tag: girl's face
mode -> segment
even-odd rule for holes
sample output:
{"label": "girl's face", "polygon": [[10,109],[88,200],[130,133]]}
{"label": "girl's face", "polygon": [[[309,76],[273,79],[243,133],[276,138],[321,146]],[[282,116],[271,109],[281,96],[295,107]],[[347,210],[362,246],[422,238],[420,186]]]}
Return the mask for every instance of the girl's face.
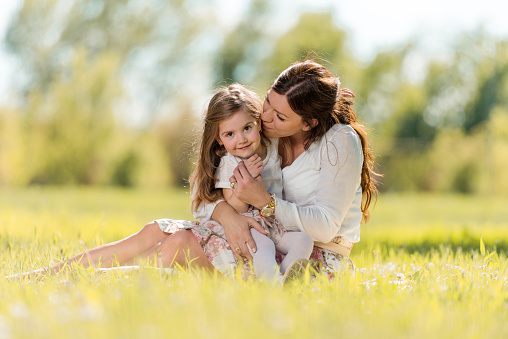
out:
{"label": "girl's face", "polygon": [[267,94],[267,95],[263,104],[263,113],[261,117],[265,136],[273,138],[288,137],[292,137],[296,138],[305,137],[306,132],[310,130],[310,128],[307,124],[303,122],[302,118],[296,113],[290,107],[286,96],[278,94],[271,89]]}
{"label": "girl's face", "polygon": [[260,130],[261,129],[257,119],[244,112],[243,110],[239,110],[230,117],[219,124],[219,136],[218,140],[219,144],[224,146],[227,151],[232,155],[246,159],[255,154],[261,155],[261,147],[262,149]]}

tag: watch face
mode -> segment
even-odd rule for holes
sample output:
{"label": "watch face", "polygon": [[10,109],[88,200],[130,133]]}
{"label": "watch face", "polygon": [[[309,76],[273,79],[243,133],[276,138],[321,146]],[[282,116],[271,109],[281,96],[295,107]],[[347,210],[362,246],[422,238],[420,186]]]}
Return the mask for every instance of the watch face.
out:
{"label": "watch face", "polygon": [[273,209],[269,208],[264,208],[261,212],[262,216],[267,217],[269,217],[273,215]]}

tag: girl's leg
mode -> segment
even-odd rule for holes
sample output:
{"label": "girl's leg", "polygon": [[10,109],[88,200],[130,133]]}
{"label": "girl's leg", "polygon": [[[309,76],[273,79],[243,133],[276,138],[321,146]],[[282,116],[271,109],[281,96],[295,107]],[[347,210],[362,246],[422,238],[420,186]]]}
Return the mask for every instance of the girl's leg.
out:
{"label": "girl's leg", "polygon": [[251,234],[256,244],[257,250],[254,254],[251,250],[251,254],[253,259],[253,265],[254,271],[258,279],[263,280],[267,280],[269,281],[274,279],[274,277],[278,275],[277,264],[275,258],[275,246],[272,240],[265,235],[262,234],[255,229],[251,228]]}
{"label": "girl's leg", "polygon": [[125,264],[134,263],[139,260],[155,260],[157,265],[161,267],[171,267],[175,265],[200,267],[212,270],[215,269],[206,256],[206,255],[192,232],[188,230],[182,230],[173,234],[160,243],[155,247],[151,248],[142,255],[132,259],[132,260]]}
{"label": "girl's leg", "polygon": [[138,232],[128,237],[121,240],[99,246],[85,251],[71,258],[65,262],[60,262],[52,265],[47,269],[42,269],[21,274],[21,276],[28,276],[48,273],[52,274],[57,273],[72,263],[82,264],[85,268],[91,265],[101,265],[98,267],[111,267],[117,262],[121,265],[128,260],[145,252],[152,247],[163,241],[171,235],[163,232],[155,221],[146,225]]}
{"label": "girl's leg", "polygon": [[285,272],[288,267],[294,262],[299,259],[309,259],[313,249],[314,243],[312,239],[306,233],[300,232],[285,232],[275,247],[280,252],[286,255],[281,263],[280,268],[281,272]]}

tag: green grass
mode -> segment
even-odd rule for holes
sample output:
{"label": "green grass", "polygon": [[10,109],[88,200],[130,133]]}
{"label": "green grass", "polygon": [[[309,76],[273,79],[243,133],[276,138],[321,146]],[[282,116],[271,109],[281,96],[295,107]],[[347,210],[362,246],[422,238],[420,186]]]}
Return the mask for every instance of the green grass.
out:
{"label": "green grass", "polygon": [[[508,223],[507,198],[415,195],[382,195],[372,213],[372,220],[362,228],[362,241],[354,248],[351,258],[359,268],[354,272],[346,272],[331,282],[322,277],[283,288],[237,279],[230,280],[195,270],[185,271],[177,269],[171,274],[147,267],[135,272],[111,272],[104,274],[82,268],[36,282],[15,282],[0,278],[0,338],[150,338],[154,337],[189,338],[312,338],[317,337],[342,338],[451,338],[504,338],[508,336],[508,261],[505,254],[508,247]],[[18,190],[3,189],[0,193],[0,277],[29,269],[40,268],[93,246],[118,239],[138,230],[146,223],[159,217],[190,218],[189,201],[183,190],[135,191],[113,189],[53,188]],[[480,238],[484,240],[486,251],[481,251]]]}

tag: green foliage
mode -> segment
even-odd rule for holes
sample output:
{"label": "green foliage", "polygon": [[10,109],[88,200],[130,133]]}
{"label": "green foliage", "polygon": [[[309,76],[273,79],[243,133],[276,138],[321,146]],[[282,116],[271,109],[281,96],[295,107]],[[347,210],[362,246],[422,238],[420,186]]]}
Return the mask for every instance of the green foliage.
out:
{"label": "green foliage", "polygon": [[215,83],[219,85],[224,85],[224,82],[228,83],[237,82],[246,84],[252,81],[253,74],[252,65],[258,62],[264,55],[264,48],[260,48],[262,43],[266,44],[266,37],[265,22],[270,8],[268,0],[252,0],[245,16],[231,32],[226,35],[222,44],[213,61],[216,66],[214,72]]}
{"label": "green foliage", "polygon": [[27,173],[25,161],[28,156],[27,150],[24,146],[24,136],[21,117],[16,111],[5,108],[0,108],[0,186],[6,186],[10,185],[15,186],[25,185],[29,179]]}
{"label": "green foliage", "polygon": [[[12,140],[0,149],[0,158],[9,158],[0,169],[0,182],[8,185],[23,184],[110,184],[123,186],[168,184],[173,168],[165,165],[162,141],[145,135],[149,132],[125,127],[125,120],[132,112],[124,112],[133,96],[153,113],[162,105],[167,105],[187,78],[194,65],[186,54],[194,42],[208,32],[203,28],[213,21],[213,16],[201,10],[198,1],[191,5],[184,1],[158,1],[142,4],[126,0],[116,1],[75,1],[71,2],[49,1],[26,1],[11,23],[6,39],[9,48],[19,61],[20,70],[16,89],[20,95],[20,103],[9,116],[1,115],[0,120],[10,130],[0,136]],[[184,103],[181,95],[176,106],[187,105],[193,100],[191,92]],[[173,175],[180,178],[189,172],[186,168]],[[133,93],[141,88],[145,91]],[[172,142],[181,142],[175,138]]]}
{"label": "green foliage", "polygon": [[303,13],[294,27],[277,39],[273,52],[263,63],[258,79],[258,83],[269,83],[278,76],[278,74],[295,61],[302,60],[308,57],[315,58],[316,56],[312,52],[317,53],[317,57],[326,60],[332,71],[336,70],[337,66],[333,64],[338,63],[338,66],[345,69],[341,75],[344,76],[349,74],[348,66],[348,61],[351,57],[349,51],[346,47],[345,42],[345,32],[338,28],[334,22],[330,13]]}
{"label": "green foliage", "polygon": [[102,164],[98,152],[107,145],[114,126],[112,109],[114,102],[121,92],[121,86],[117,81],[117,59],[115,54],[105,54],[94,60],[89,60],[85,51],[81,50],[74,56],[72,72],[63,74],[52,82],[47,91],[37,90],[30,93],[27,99],[26,124],[25,136],[30,155],[30,182],[42,184],[50,183],[57,184],[95,184],[98,180],[96,175]]}
{"label": "green foliage", "polygon": [[165,166],[172,175],[171,183],[179,187],[188,186],[188,181],[195,159],[194,149],[197,131],[202,129],[196,128],[198,121],[189,113],[184,113],[177,119],[162,121],[158,124],[157,133],[165,153]]}
{"label": "green foliage", "polygon": [[107,1],[101,0],[81,0],[69,2],[54,0],[39,1],[29,0],[24,2],[22,7],[11,22],[6,39],[7,45],[19,60],[26,79],[21,85],[23,90],[30,91],[39,88],[45,89],[64,72],[69,70],[70,63],[77,50],[84,49],[91,60],[104,54],[113,53],[117,56],[118,69],[122,71],[124,76],[147,90],[143,95],[152,109],[160,103],[162,96],[168,100],[171,93],[169,89],[177,90],[189,74],[181,70],[187,70],[193,66],[189,61],[187,53],[192,46],[203,34],[205,25],[213,24],[213,15],[200,9],[208,4],[203,1],[194,1],[192,5],[185,1],[153,1],[140,3],[128,0]]}
{"label": "green foliage", "polygon": [[508,47],[506,43],[493,40],[479,34],[473,37],[465,36],[457,45],[454,59],[450,62],[436,61],[429,64],[429,71],[423,85],[399,84],[392,100],[383,106],[391,111],[390,115],[374,125],[376,129],[382,129],[384,137],[379,137],[383,146],[378,153],[380,166],[385,174],[382,189],[405,190],[450,191],[465,193],[487,193],[506,194],[505,189],[498,189],[499,184],[506,181],[501,168],[507,164],[499,165],[500,150],[505,148],[505,141],[492,132],[493,128],[505,131],[508,127],[493,121],[502,120],[508,104],[506,93],[508,78],[506,71],[508,67]]}
{"label": "green foliage", "polygon": [[[0,108],[0,184],[6,186],[33,184],[69,184],[137,186],[185,185],[192,166],[193,129],[203,93],[210,93],[210,85],[238,81],[258,89],[261,95],[278,73],[291,63],[308,56],[320,60],[342,79],[342,87],[351,88],[356,95],[354,107],[360,118],[371,131],[371,145],[382,177],[380,189],[386,191],[417,191],[506,194],[508,187],[506,170],[508,86],[508,43],[488,36],[480,30],[457,37],[453,52],[449,57],[429,60],[423,71],[423,80],[412,79],[414,57],[419,55],[417,39],[393,48],[380,51],[371,61],[361,62],[355,59],[349,47],[348,36],[329,12],[301,12],[287,32],[272,29],[277,20],[275,6],[267,0],[250,0],[236,26],[224,33],[218,26],[213,4],[202,0],[140,3],[135,1],[31,1],[25,1],[11,23],[5,43],[19,61],[20,69],[12,88],[19,99],[12,107]],[[134,128],[126,126],[131,116],[138,116],[144,113],[143,122]]]}
{"label": "green foliage", "polygon": [[126,187],[130,187],[134,186],[136,170],[138,169],[140,160],[138,155],[132,150],[128,150],[120,157],[114,169],[111,180],[111,184]]}

